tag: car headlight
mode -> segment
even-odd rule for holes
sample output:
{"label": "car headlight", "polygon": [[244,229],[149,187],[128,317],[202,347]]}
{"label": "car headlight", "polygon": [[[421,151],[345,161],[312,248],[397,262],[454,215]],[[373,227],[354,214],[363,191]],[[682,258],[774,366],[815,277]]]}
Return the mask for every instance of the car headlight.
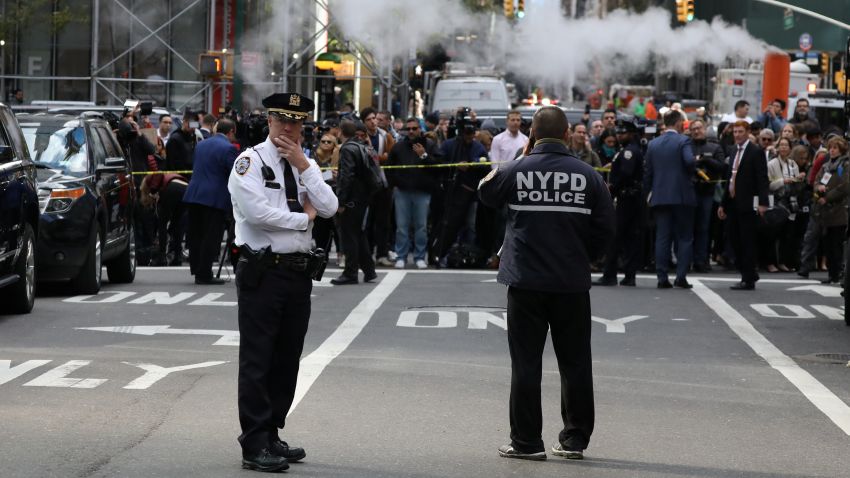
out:
{"label": "car headlight", "polygon": [[85,194],[85,188],[83,187],[68,189],[54,189],[49,191],[49,194],[43,194],[40,190],[39,198],[39,202],[42,209],[42,213],[60,213],[67,212],[72,206],[74,202]]}

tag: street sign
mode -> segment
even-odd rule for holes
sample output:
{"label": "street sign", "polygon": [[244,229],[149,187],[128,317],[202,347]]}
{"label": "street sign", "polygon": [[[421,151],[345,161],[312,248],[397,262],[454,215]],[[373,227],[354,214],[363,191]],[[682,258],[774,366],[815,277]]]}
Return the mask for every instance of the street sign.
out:
{"label": "street sign", "polygon": [[784,29],[787,30],[793,29],[795,23],[794,14],[792,10],[787,7],[784,12],[783,25]]}
{"label": "street sign", "polygon": [[241,55],[241,62],[243,68],[255,68],[259,66],[260,60],[260,53],[254,52],[243,51]]}
{"label": "street sign", "polygon": [[812,48],[812,44],[813,40],[811,35],[807,33],[803,33],[799,38],[799,46],[804,52],[808,52]]}

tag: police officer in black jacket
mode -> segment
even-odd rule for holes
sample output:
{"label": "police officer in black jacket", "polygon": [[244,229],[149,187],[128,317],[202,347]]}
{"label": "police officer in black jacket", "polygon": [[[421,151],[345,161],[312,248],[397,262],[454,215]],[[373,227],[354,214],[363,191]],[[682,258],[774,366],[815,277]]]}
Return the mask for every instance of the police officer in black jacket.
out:
{"label": "police officer in black jacket", "polygon": [[617,272],[619,255],[622,250],[624,262],[624,277],[619,284],[625,286],[636,286],[635,277],[640,264],[640,256],[642,237],[643,212],[645,201],[642,191],[643,167],[643,155],[641,146],[637,137],[638,127],[632,122],[620,119],[616,124],[616,135],[621,148],[613,158],[609,179],[609,187],[612,194],[616,199],[616,236],[611,248],[607,252],[603,276],[593,283],[597,285],[612,286],[617,284]]}
{"label": "police officer in black jacket", "polygon": [[724,149],[718,142],[707,139],[706,135],[705,124],[702,120],[696,119],[689,124],[696,170],[695,187],[697,198],[697,206],[695,212],[694,254],[693,271],[702,273],[711,271],[709,260],[709,250],[712,218],[717,217],[714,213],[714,198],[719,180],[725,176],[727,167]]}
{"label": "police officer in black jacket", "polygon": [[608,189],[600,175],[590,166],[570,154],[567,148],[568,123],[564,112],[556,107],[543,107],[534,114],[532,129],[537,141],[531,154],[493,171],[480,182],[479,191],[481,201],[487,206],[498,208],[508,205],[508,221],[497,281],[509,286],[507,296],[507,329],[512,365],[510,408],[511,442],[498,450],[502,457],[538,460],[546,459],[542,433],[541,386],[541,359],[548,330],[552,330],[552,342],[557,357],[561,379],[561,410],[564,426],[552,451],[556,455],[572,459],[581,459],[594,427],[594,407],[591,359],[590,262],[605,250],[614,232],[614,209]]}

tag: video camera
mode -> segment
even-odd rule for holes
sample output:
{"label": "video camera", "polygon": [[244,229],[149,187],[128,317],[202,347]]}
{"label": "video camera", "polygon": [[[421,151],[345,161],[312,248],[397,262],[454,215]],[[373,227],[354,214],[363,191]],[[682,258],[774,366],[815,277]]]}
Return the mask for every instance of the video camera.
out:
{"label": "video camera", "polygon": [[247,140],[247,146],[254,146],[265,141],[268,135],[268,118],[266,114],[262,113],[251,113],[246,117],[242,123],[244,130],[244,135]]}
{"label": "video camera", "polygon": [[447,137],[451,138],[468,133],[473,133],[476,131],[477,127],[476,123],[471,119],[472,111],[469,107],[462,107],[457,110],[456,115],[450,120]]}
{"label": "video camera", "polygon": [[139,109],[139,114],[143,116],[148,116],[152,114],[153,103],[149,101],[143,101],[127,99],[124,104],[123,116],[127,116],[128,114],[133,112],[137,106]]}

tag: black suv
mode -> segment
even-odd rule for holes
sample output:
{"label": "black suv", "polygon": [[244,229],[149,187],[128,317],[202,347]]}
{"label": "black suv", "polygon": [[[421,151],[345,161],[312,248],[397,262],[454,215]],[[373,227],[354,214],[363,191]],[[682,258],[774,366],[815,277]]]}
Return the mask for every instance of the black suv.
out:
{"label": "black suv", "polygon": [[75,293],[94,294],[100,290],[102,266],[106,266],[110,283],[126,283],[134,281],[136,265],[133,217],[136,195],[131,176],[131,166],[108,123],[102,119],[40,113],[36,114],[21,114],[17,117],[37,169],[40,216],[36,260],[40,281],[70,281]]}
{"label": "black suv", "polygon": [[8,106],[0,104],[0,301],[4,312],[19,313],[29,313],[34,306],[36,273],[35,264],[35,244],[38,227],[38,201],[36,193],[36,172],[17,121]]}

